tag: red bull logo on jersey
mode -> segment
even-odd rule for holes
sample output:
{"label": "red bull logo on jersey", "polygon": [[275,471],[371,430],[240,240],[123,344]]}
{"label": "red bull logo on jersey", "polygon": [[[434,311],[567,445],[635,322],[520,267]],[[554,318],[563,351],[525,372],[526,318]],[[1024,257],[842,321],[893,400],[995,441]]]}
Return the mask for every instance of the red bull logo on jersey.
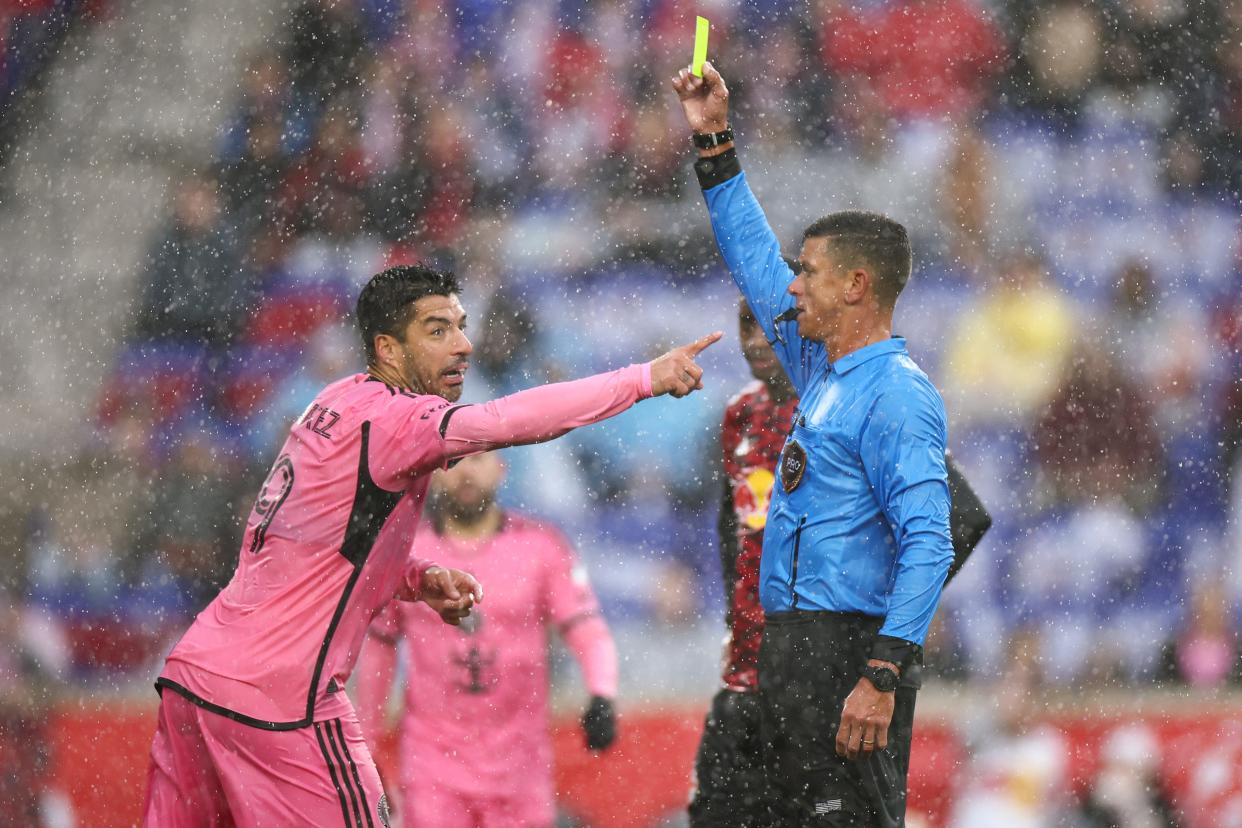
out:
{"label": "red bull logo on jersey", "polygon": [[734,505],[740,531],[761,532],[765,526],[773,487],[775,480],[774,474],[768,468],[751,468],[743,469],[741,479],[734,482]]}

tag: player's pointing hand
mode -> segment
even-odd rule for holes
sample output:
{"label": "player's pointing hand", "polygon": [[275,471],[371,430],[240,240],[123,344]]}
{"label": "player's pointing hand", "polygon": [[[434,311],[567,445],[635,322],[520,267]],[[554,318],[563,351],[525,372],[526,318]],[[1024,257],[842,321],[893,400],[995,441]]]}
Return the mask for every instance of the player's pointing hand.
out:
{"label": "player's pointing hand", "polygon": [[468,616],[474,603],[481,601],[483,596],[482,585],[471,575],[463,571],[434,566],[429,568],[423,573],[421,585],[421,599],[439,613],[445,622],[457,626],[462,619]]}
{"label": "player's pointing hand", "polygon": [[684,68],[672,80],[673,87],[677,93],[689,125],[694,132],[707,134],[722,131],[728,126],[728,103],[729,93],[723,78],[710,62],[704,62],[702,78],[693,74],[688,67]]}
{"label": "player's pointing hand", "polygon": [[678,398],[683,397],[703,387],[701,380],[704,371],[695,362],[695,358],[705,349],[721,339],[724,334],[720,331],[716,331],[694,342],[673,349],[651,363],[652,387],[653,396],[658,396],[666,393]]}

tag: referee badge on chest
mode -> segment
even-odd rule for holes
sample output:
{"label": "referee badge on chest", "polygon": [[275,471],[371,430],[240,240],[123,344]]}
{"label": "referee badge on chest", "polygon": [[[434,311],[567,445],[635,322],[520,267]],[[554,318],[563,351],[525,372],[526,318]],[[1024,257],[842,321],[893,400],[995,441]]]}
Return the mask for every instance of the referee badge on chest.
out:
{"label": "referee badge on chest", "polygon": [[807,457],[805,449],[795,440],[790,440],[786,446],[781,460],[780,475],[783,488],[788,493],[793,492],[802,482],[807,463]]}

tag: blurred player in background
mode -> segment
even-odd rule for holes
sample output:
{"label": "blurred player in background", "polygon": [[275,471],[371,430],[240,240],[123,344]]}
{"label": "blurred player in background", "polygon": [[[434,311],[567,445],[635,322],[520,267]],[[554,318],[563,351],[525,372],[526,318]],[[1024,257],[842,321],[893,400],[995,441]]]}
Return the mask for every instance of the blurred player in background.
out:
{"label": "blurred player in background", "polygon": [[420,267],[396,267],[372,277],[358,299],[357,315],[368,367],[325,388],[292,427],[250,513],[234,578],[198,617],[170,654],[157,682],[162,698],[149,771],[144,825],[160,826],[312,824],[374,827],[387,823],[387,802],[351,702],[343,691],[373,617],[393,599],[428,602],[449,623],[459,622],[483,593],[472,576],[412,558],[410,552],[432,471],[465,456],[505,446],[549,440],[579,426],[617,415],[645,397],[668,393],[681,397],[702,386],[694,356],[721,336],[718,332],[645,364],[519,393],[481,405],[458,405],[472,350],[455,275]]}
{"label": "blurred player in background", "polygon": [[617,653],[585,572],[563,535],[550,527],[501,508],[496,499],[504,474],[503,462],[496,453],[471,456],[438,477],[429,507],[432,529],[419,534],[412,552],[417,559],[429,556],[449,566],[466,568],[488,585],[487,605],[456,629],[447,627],[427,608],[394,600],[373,624],[358,667],[360,716],[371,744],[382,732],[385,707],[392,687],[399,641],[408,667],[399,732],[399,819],[404,828],[550,828],[555,820],[553,758],[548,719],[548,629],[555,627],[580,666],[591,699],[583,719],[588,748],[606,749],[615,739],[614,699],[617,688]]}
{"label": "blurred player in background", "polygon": [[745,300],[739,303],[740,347],[755,380],[731,400],[725,411],[721,439],[724,472],[723,491],[718,527],[729,631],[726,645],[723,686],[712,702],[696,761],[696,791],[689,807],[692,826],[767,826],[771,793],[765,775],[759,730],[758,681],[758,656],[763,627],[763,613],[758,594],[758,573],[763,537],[776,466],[799,399]]}
{"label": "blurred player in background", "polygon": [[[798,405],[797,394],[746,301],[739,302],[739,337],[743,355],[755,380],[730,401],[724,415],[721,440],[724,482],[719,521],[719,540],[729,628],[721,689],[713,700],[696,760],[696,788],[690,806],[691,825],[697,828],[716,826],[739,828],[766,826],[775,819],[771,809],[772,790],[764,771],[758,699],[758,657],[765,621],[759,598],[759,567],[765,526],[778,460]],[[991,525],[991,517],[955,463],[946,455],[951,501],[950,524],[955,554],[948,581],[958,572]],[[790,268],[798,268],[796,261],[785,259]],[[911,668],[909,679],[914,677],[918,668]]]}

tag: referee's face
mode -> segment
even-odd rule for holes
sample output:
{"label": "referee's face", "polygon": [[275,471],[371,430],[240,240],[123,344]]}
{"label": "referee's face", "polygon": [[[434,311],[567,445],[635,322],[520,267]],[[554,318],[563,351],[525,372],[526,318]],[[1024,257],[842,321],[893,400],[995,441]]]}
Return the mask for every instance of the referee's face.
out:
{"label": "referee's face", "polygon": [[456,401],[461,397],[469,359],[473,346],[465,334],[466,314],[456,294],[448,296],[425,296],[414,303],[415,312],[397,349],[401,372],[409,387],[424,393],[438,395],[451,402]]}
{"label": "referee's face", "polygon": [[845,304],[846,279],[843,278],[842,269],[834,259],[832,250],[827,237],[812,237],[804,240],[799,261],[802,268],[788,288],[800,313],[797,317],[798,333],[803,338],[822,342],[832,336],[840,325],[841,311]]}

